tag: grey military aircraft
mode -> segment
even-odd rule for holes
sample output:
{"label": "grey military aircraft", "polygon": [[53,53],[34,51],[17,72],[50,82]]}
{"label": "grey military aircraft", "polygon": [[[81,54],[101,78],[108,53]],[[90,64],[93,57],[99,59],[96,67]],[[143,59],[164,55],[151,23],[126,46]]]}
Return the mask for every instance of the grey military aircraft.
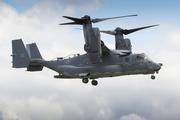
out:
{"label": "grey military aircraft", "polygon": [[[91,19],[89,15],[85,15],[85,16],[81,18],[77,18],[65,16],[64,17],[74,21],[74,22],[59,24],[62,25],[72,25],[74,24],[83,25],[83,30],[85,42],[84,49],[87,53],[82,55],[78,54],[73,54],[73,57],[57,57],[57,59],[48,61],[43,59],[36,44],[37,43],[27,44],[25,49],[24,42],[20,39],[12,40],[12,50],[13,64],[12,68],[27,68],[27,71],[41,71],[45,67],[46,67],[57,72],[59,74],[54,76],[54,78],[72,79],[77,78],[82,79],[82,82],[86,84],[91,80],[92,85],[96,86],[98,83],[96,79],[106,77],[113,77],[126,75],[147,74],[151,74],[151,79],[155,79],[154,73],[158,73],[161,68],[162,63],[158,63],[154,62],[150,59],[149,59],[147,55],[143,53],[139,54],[133,54],[131,48],[131,43],[130,39],[124,39],[123,34],[127,34],[143,29],[151,27],[156,26],[156,25],[139,28],[132,29],[128,30],[124,30],[118,27],[113,31],[101,31],[97,28],[92,27],[92,23],[100,22],[105,20],[125,17],[136,16],[138,15],[132,15],[116,17],[108,18],[101,18]],[[100,38],[100,32],[109,33],[107,34],[115,35],[116,46],[116,50],[109,49]]]}

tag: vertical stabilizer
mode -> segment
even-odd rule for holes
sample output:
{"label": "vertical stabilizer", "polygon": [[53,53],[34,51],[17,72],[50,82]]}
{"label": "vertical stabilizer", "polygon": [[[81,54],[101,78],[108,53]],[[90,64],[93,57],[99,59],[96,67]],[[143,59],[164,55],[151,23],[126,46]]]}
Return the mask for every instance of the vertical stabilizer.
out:
{"label": "vertical stabilizer", "polygon": [[34,58],[38,58],[42,59],[42,57],[36,44],[37,43],[33,43],[31,44],[27,44],[26,47],[28,53],[31,59]]}
{"label": "vertical stabilizer", "polygon": [[30,63],[30,58],[25,47],[23,42],[22,39],[18,39],[16,40],[12,40],[12,55],[11,55],[13,59],[13,68],[19,68],[28,67]]}
{"label": "vertical stabilizer", "polygon": [[[33,43],[31,44],[27,44],[26,47],[28,53],[31,59],[31,60],[36,59],[43,59],[36,44],[37,43]],[[29,63],[31,64],[27,67],[27,71],[41,71],[43,68],[43,66],[39,64],[36,64],[32,63],[34,64]]]}

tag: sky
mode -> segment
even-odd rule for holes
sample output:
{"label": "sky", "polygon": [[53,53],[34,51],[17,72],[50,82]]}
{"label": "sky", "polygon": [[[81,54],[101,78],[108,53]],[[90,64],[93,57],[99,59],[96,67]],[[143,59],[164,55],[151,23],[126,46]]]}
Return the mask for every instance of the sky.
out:
{"label": "sky", "polygon": [[[174,0],[169,1],[159,0],[138,0],[134,1],[110,0],[0,0],[0,46],[1,50],[0,55],[0,71],[1,75],[0,84],[0,120],[70,120],[74,119],[83,120],[156,120],[180,120],[180,76],[179,72],[180,64],[179,60],[180,58],[180,13],[180,0]],[[102,30],[113,30],[117,27],[128,29],[146,26],[150,25],[159,24],[159,26],[139,31],[124,37],[131,39],[133,53],[146,53],[153,61],[164,64],[158,75],[155,73],[156,79],[151,81],[150,75],[139,75],[125,76],[110,78],[102,78],[98,79],[98,86],[93,86],[89,83],[84,85],[81,79],[55,79],[52,77],[58,73],[45,68],[40,72],[27,72],[25,68],[19,69],[12,68],[12,59],[10,55],[12,54],[12,40],[22,38],[25,44],[36,42],[43,58],[49,60],[58,57],[77,53],[84,54],[85,52],[83,48],[84,44],[83,32],[74,28],[83,28],[79,25],[69,26],[61,26],[57,24],[71,21],[61,16],[70,16],[79,18],[89,14],[93,18],[103,18],[136,14],[139,16],[106,21],[99,23],[93,24],[94,27],[98,27]],[[101,38],[109,48],[114,49],[115,40],[113,36],[101,33]]]}

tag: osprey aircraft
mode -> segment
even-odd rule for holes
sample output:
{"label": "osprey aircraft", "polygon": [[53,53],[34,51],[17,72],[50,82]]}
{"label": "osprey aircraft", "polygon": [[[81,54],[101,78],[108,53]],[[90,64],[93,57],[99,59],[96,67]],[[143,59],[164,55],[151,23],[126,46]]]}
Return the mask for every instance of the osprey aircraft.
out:
{"label": "osprey aircraft", "polygon": [[[157,63],[151,60],[145,53],[137,54],[133,54],[131,47],[132,47],[130,39],[124,39],[123,35],[126,35],[139,30],[151,27],[158,26],[156,25],[126,30],[126,29],[117,28],[113,31],[101,31],[96,27],[92,27],[92,23],[95,23],[110,19],[120,18],[125,17],[136,16],[138,15],[132,15],[116,17],[106,18],[101,18],[91,19],[89,15],[85,15],[85,16],[81,18],[77,18],[65,16],[62,17],[72,20],[74,22],[59,24],[62,25],[83,25],[84,41],[85,39],[84,49],[87,53],[82,55],[78,54],[73,54],[73,57],[59,57],[55,60],[50,60],[50,61],[43,59],[36,44],[37,43],[27,44],[25,49],[24,42],[20,39],[12,40],[12,48],[13,68],[27,68],[27,71],[41,71],[45,67],[46,67],[57,72],[59,74],[54,76],[54,78],[71,79],[76,79],[74,78],[82,79],[82,82],[86,84],[91,80],[92,85],[96,86],[98,83],[97,78],[112,77],[127,75],[146,74],[151,74],[151,79],[155,79],[154,73],[158,73],[161,68],[162,63]],[[100,32],[106,33],[108,34],[115,35],[115,49],[113,50],[108,48],[100,38]]]}

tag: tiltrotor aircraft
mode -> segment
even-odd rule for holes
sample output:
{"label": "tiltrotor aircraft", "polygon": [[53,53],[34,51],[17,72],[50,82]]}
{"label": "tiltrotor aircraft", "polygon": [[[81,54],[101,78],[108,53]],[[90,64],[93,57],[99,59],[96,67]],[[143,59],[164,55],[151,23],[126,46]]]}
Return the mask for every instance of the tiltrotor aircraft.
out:
{"label": "tiltrotor aircraft", "polygon": [[[74,21],[74,22],[59,24],[62,25],[72,25],[74,24],[83,25],[83,30],[85,42],[84,49],[87,53],[82,55],[74,54],[74,57],[59,57],[55,60],[48,61],[43,59],[37,47],[36,43],[27,44],[25,49],[24,42],[20,39],[12,40],[12,46],[13,68],[22,68],[26,67],[28,71],[41,71],[45,67],[46,67],[57,72],[59,74],[54,76],[54,78],[63,78],[71,79],[78,78],[82,79],[82,83],[88,83],[90,78],[92,85],[96,86],[98,83],[96,79],[106,77],[112,77],[125,75],[146,74],[151,74],[151,79],[155,79],[154,72],[158,73],[161,68],[162,63],[156,63],[149,59],[147,55],[143,53],[141,54],[132,54],[131,44],[130,39],[124,39],[122,34],[126,35],[139,30],[155,26],[155,25],[127,30],[127,29],[116,28],[114,31],[101,31],[97,28],[92,27],[92,23],[100,22],[105,20],[125,17],[136,16],[136,15],[123,16],[117,17],[97,19],[91,19],[89,15],[85,15],[85,16],[81,18],[77,18],[65,16],[64,17]],[[116,49],[114,50],[109,49],[100,38],[100,32],[109,33],[107,34],[115,35]]]}

